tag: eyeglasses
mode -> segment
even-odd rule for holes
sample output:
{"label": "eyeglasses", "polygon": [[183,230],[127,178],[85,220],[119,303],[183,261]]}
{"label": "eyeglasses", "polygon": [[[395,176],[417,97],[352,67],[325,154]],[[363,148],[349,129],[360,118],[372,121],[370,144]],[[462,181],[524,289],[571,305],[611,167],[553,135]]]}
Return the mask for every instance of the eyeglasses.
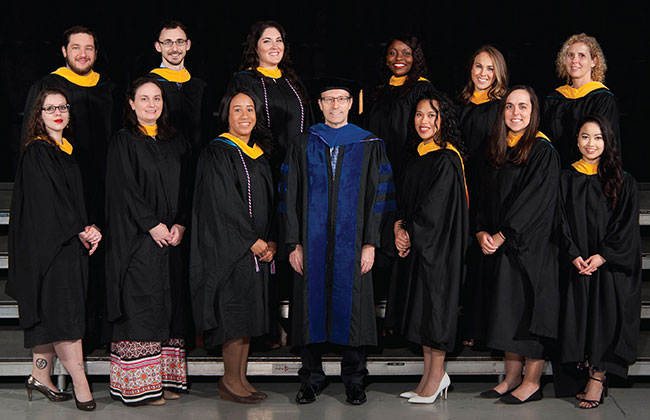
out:
{"label": "eyeglasses", "polygon": [[339,97],[324,97],[320,98],[320,100],[329,105],[330,105],[336,102],[337,103],[348,103],[351,98],[350,96],[346,97],[343,96]]}
{"label": "eyeglasses", "polygon": [[69,104],[65,104],[65,105],[54,106],[50,105],[46,106],[43,106],[42,109],[46,114],[53,114],[57,109],[62,113],[66,113],[70,110],[70,106]]}
{"label": "eyeglasses", "polygon": [[170,39],[169,39],[162,41],[158,41],[160,44],[167,48],[171,47],[174,43],[175,44],[180,47],[184,47],[187,43],[187,39],[178,39],[174,41]]}

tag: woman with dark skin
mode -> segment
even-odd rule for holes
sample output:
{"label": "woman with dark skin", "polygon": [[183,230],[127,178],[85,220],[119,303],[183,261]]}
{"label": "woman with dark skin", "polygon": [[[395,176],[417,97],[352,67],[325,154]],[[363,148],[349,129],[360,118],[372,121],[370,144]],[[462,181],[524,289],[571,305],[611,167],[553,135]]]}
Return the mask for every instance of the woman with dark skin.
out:
{"label": "woman with dark skin", "polygon": [[[560,171],[558,154],[546,137],[538,131],[539,107],[535,92],[529,86],[515,86],[509,90],[501,101],[498,117],[488,145],[488,163],[484,167],[476,226],[476,238],[484,254],[481,269],[482,282],[485,286],[485,341],[487,346],[505,352],[506,379],[480,396],[486,398],[499,398],[506,404],[518,404],[543,399],[540,380],[544,363],[545,340],[557,338],[559,302],[557,259],[557,247],[552,239]],[[524,364],[526,374],[522,381]]]}
{"label": "woman with dark skin", "polygon": [[[469,75],[467,83],[459,97],[460,104],[458,112],[463,143],[467,154],[466,166],[468,187],[470,200],[470,222],[472,223],[476,216],[477,200],[480,195],[480,176],[485,160],[485,155],[488,139],[496,121],[500,100],[507,90],[508,76],[505,60],[499,50],[488,44],[477,49],[469,60]],[[467,257],[468,275],[462,289],[462,330],[463,344],[473,346],[476,340],[482,340],[483,326],[480,307],[483,295],[482,285],[477,282],[480,277],[477,272],[481,255],[480,247],[473,241]]]}
{"label": "woman with dark skin", "polygon": [[271,140],[267,130],[258,123],[262,110],[259,101],[251,91],[242,89],[230,91],[223,98],[220,109],[221,125],[224,132],[204,149],[198,162],[193,210],[193,225],[202,227],[194,231],[192,236],[190,277],[195,323],[203,335],[207,347],[222,346],[224,374],[218,385],[220,397],[240,403],[257,403],[266,398],[266,394],[255,389],[246,378],[247,363],[251,336],[260,336],[269,332],[269,270],[277,248],[274,229],[273,182],[268,157],[271,151]]}
{"label": "woman with dark skin", "polygon": [[431,90],[418,98],[413,120],[415,128],[411,135],[420,140],[416,152],[408,162],[399,194],[397,220],[394,224],[395,245],[400,257],[397,275],[393,279],[388,303],[386,321],[389,326],[405,334],[409,340],[423,345],[424,369],[421,379],[415,390],[400,394],[411,403],[433,403],[443,390],[445,399],[450,380],[444,369],[445,354],[454,349],[460,286],[464,277],[464,258],[469,235],[468,207],[460,140],[460,134],[453,104],[447,96]]}
{"label": "woman with dark skin", "polygon": [[[562,172],[561,185],[562,212],[561,221],[563,240],[562,258],[564,265],[560,271],[562,275],[561,360],[573,369],[573,374],[558,378],[554,364],[555,381],[569,380],[565,387],[571,387],[570,378],[575,380],[575,387],[585,390],[576,396],[580,400],[579,407],[585,409],[597,408],[607,394],[606,373],[612,373],[626,379],[629,365],[635,362],[639,334],[641,269],[640,244],[638,222],[638,187],[634,178],[622,170],[613,132],[608,120],[601,115],[586,115],[579,123],[577,146],[582,158]],[[577,363],[582,366],[582,375],[576,369]]]}
{"label": "woman with dark skin", "polygon": [[79,410],[90,411],[96,408],[85,374],[82,347],[85,328],[88,256],[94,253],[102,237],[98,227],[87,224],[80,171],[73,154],[73,147],[63,136],[70,120],[70,108],[64,92],[58,89],[44,89],[37,97],[27,124],[27,141],[19,163],[12,200],[11,219],[9,230],[9,257],[11,261],[6,292],[18,300],[21,326],[25,331],[25,347],[34,349],[32,373],[25,382],[28,398],[32,400],[32,391],[36,390],[54,402],[70,400],[71,396],[57,390],[49,376],[55,354],[73,379],[75,401]]}
{"label": "woman with dark skin", "polygon": [[376,88],[368,99],[368,103],[364,128],[379,136],[385,142],[387,154],[392,166],[396,184],[400,182],[400,177],[406,163],[408,146],[407,141],[408,132],[412,122],[410,118],[412,109],[418,96],[426,89],[432,86],[426,78],[427,68],[422,47],[418,39],[410,34],[400,34],[389,40],[382,68],[388,70],[386,76],[387,81]]}

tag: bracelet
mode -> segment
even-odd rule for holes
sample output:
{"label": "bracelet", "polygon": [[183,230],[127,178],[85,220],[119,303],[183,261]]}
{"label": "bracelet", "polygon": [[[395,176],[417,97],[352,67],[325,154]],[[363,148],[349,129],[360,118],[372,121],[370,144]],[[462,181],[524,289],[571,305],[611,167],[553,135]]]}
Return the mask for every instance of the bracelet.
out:
{"label": "bracelet", "polygon": [[506,239],[505,237],[501,232],[500,230],[498,233],[497,231],[497,233],[501,238],[504,242]]}

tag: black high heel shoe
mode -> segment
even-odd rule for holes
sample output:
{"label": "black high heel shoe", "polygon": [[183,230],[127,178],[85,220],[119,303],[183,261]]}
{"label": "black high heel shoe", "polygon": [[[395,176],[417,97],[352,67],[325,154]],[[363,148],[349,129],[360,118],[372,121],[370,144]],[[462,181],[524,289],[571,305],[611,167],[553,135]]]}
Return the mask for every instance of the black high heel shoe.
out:
{"label": "black high heel shoe", "polygon": [[[607,384],[606,377],[600,379],[593,376],[589,376],[589,380],[593,380],[601,383],[602,385],[601,395],[599,400],[589,400],[585,398],[578,399],[581,401],[588,404],[588,406],[584,406],[578,405],[582,409],[591,409],[596,408],[600,405],[604,403],[604,399],[608,393],[608,388]],[[586,395],[586,389],[585,391],[585,397]]]}
{"label": "black high heel shoe", "polygon": [[84,402],[80,402],[76,397],[76,395],[73,389],[73,394],[75,402],[77,409],[84,411],[94,411],[96,408],[96,403],[94,399],[94,398],[88,401]]}
{"label": "black high heel shoe", "polygon": [[25,380],[25,386],[29,402],[32,401],[32,391],[35,390],[39,392],[45,396],[49,400],[53,402],[61,402],[70,400],[72,397],[71,395],[66,393],[53,391],[48,387],[40,382],[35,378],[31,375]]}

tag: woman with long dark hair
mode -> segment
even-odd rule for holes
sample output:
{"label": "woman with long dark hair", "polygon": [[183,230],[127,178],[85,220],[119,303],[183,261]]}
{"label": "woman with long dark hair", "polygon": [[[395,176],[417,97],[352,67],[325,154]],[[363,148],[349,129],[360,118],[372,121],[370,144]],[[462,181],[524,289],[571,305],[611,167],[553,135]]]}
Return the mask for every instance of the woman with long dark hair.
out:
{"label": "woman with long dark hair", "polygon": [[197,227],[192,233],[190,278],[195,325],[203,334],[206,347],[222,346],[224,374],[218,385],[220,397],[240,403],[256,403],[266,398],[266,394],[255,389],[247,380],[246,373],[251,336],[260,336],[269,332],[269,270],[277,248],[274,227],[273,194],[273,181],[268,157],[272,151],[271,139],[267,129],[260,122],[263,108],[258,98],[250,90],[236,89],[228,92],[222,100],[219,113],[223,132],[203,150],[198,163],[192,217],[192,225]]}
{"label": "woman with long dark hair", "polygon": [[55,354],[72,377],[77,408],[87,411],[95,410],[96,405],[89,388],[84,369],[82,342],[85,330],[88,259],[96,250],[102,235],[96,226],[88,225],[80,171],[73,153],[73,147],[65,138],[70,117],[70,106],[63,91],[54,87],[39,92],[27,122],[26,141],[19,163],[14,185],[9,230],[9,257],[10,261],[7,293],[18,301],[21,327],[24,331],[24,348],[32,348],[33,358],[32,373],[24,383],[31,402],[34,389],[53,402],[70,400],[71,396],[58,390],[54,385],[50,375]]}
{"label": "woman with long dark hair", "polygon": [[312,125],[312,119],[307,92],[295,73],[285,30],[279,23],[272,21],[259,21],[252,25],[246,40],[239,70],[234,76],[229,89],[244,88],[252,91],[261,102],[262,113],[257,123],[270,130],[274,144],[274,153],[271,162],[275,180],[279,174],[279,168],[284,159],[287,147],[295,137]]}
{"label": "woman with long dark hair", "polygon": [[[482,282],[485,286],[485,342],[490,347],[505,352],[506,380],[480,395],[485,398],[500,398],[504,403],[515,404],[539,400],[543,397],[540,380],[544,364],[545,340],[556,338],[559,309],[557,247],[553,240],[553,228],[560,174],[559,159],[557,153],[547,138],[538,131],[539,117],[538,100],[532,88],[519,85],[508,90],[500,104],[497,120],[488,145],[488,163],[484,167],[476,226],[476,238],[484,254],[481,269]],[[522,381],[524,364],[527,372]]]}
{"label": "woman with long dark hair", "polygon": [[571,164],[579,158],[574,146],[575,134],[578,129],[578,123],[582,117],[588,114],[599,114],[606,118],[611,124],[617,149],[621,153],[621,146],[619,128],[619,117],[618,102],[615,96],[604,84],[607,67],[605,57],[601,47],[595,38],[583,33],[572,36],[566,40],[558,53],[555,64],[558,77],[565,80],[567,84],[559,87],[546,96],[542,120],[542,128],[549,135],[558,151],[563,168],[569,168]]}
{"label": "woman with long dark hair", "polygon": [[190,149],[184,139],[168,124],[163,89],[158,81],[149,77],[141,77],[132,82],[126,96],[125,115],[125,128],[116,133],[109,145],[107,164],[107,230],[109,237],[107,253],[107,317],[112,326],[110,390],[111,396],[127,405],[163,405],[166,399],[176,399],[180,397],[177,392],[187,390],[184,335],[191,316],[186,301],[187,288],[183,286],[182,254],[179,248],[189,222],[190,198]]}
{"label": "woman with long dark hair", "polygon": [[444,369],[445,354],[454,349],[460,287],[464,277],[465,253],[469,235],[468,205],[459,129],[453,103],[447,96],[432,89],[417,98],[411,133],[412,139],[418,139],[417,152],[409,159],[399,191],[397,220],[394,224],[395,245],[400,257],[397,273],[392,279],[387,309],[386,321],[387,327],[403,333],[409,340],[422,345],[424,357],[424,372],[415,390],[400,394],[411,403],[432,403],[443,390],[445,399],[450,380]]}
{"label": "woman with long dark hair", "polygon": [[[508,74],[505,60],[499,50],[492,46],[486,45],[477,49],[470,58],[468,80],[459,97],[460,104],[458,113],[462,138],[466,154],[467,184],[470,200],[470,223],[475,219],[480,193],[480,177],[485,160],[488,139],[496,121],[500,101],[508,87]],[[478,281],[480,277],[477,272],[480,268],[481,253],[479,245],[474,241],[468,253],[467,263],[468,269],[467,279],[462,289],[462,313],[461,334],[465,345],[473,346],[476,340],[481,341],[484,330],[481,313],[483,294],[482,286]]]}
{"label": "woman with long dark hair", "polygon": [[[629,365],[635,362],[640,324],[641,259],[638,220],[638,188],[634,178],[622,170],[614,134],[609,121],[603,116],[594,114],[583,117],[578,124],[577,147],[583,157],[572,164],[572,168],[562,171],[561,184],[563,249],[562,254],[562,306],[560,342],[562,362],[570,364],[574,374],[565,378],[575,378],[574,389],[583,390],[577,397],[580,401],[579,407],[584,409],[597,408],[607,394],[606,373],[611,373],[626,379]],[[571,387],[571,382],[558,388]],[[582,370],[575,370],[578,364]]]}

